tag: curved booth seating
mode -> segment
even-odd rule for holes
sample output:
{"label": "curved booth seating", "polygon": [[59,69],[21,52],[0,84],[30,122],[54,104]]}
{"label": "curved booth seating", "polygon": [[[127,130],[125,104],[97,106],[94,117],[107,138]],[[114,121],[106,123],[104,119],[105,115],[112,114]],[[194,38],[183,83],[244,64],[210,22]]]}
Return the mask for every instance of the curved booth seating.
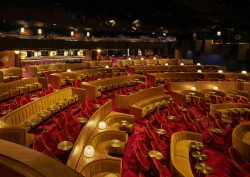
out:
{"label": "curved booth seating", "polygon": [[211,72],[206,72],[205,75],[205,79],[211,81],[222,81],[227,80],[226,75],[226,73]]}
{"label": "curved booth seating", "polygon": [[110,174],[117,175],[115,176],[120,177],[122,166],[120,159],[110,158],[106,157],[105,159],[100,159],[92,162],[86,165],[86,167],[82,170],[84,171],[83,174],[85,177],[103,177]]}
{"label": "curved booth seating", "polygon": [[133,61],[131,60],[117,60],[116,64],[117,62],[117,66],[122,67],[128,66],[132,66],[133,65]]}
{"label": "curved booth seating", "polygon": [[69,82],[71,82],[77,79],[77,74],[74,72],[64,72],[60,73],[55,73],[50,75],[50,84],[55,88],[60,88],[65,85]]}
{"label": "curved booth seating", "polygon": [[171,83],[169,87],[170,91],[181,90],[190,90],[192,86],[196,88],[196,90],[202,90],[209,89],[209,90],[213,89],[214,86],[217,86],[219,91],[220,90],[221,90],[226,92],[238,89],[240,84],[236,82],[232,81],[199,81],[195,82],[177,82]]}
{"label": "curved booth seating", "polygon": [[241,86],[242,90],[249,92],[250,92],[250,82],[244,82],[240,84],[242,85]]}
{"label": "curved booth seating", "polygon": [[8,82],[12,80],[19,80],[22,76],[22,69],[20,68],[12,67],[10,68],[6,68],[0,69],[0,83],[3,82]]}
{"label": "curved booth seating", "polygon": [[[114,151],[116,151],[115,153],[120,155],[122,155],[124,152],[126,144],[127,144],[128,136],[124,131],[111,130],[108,130],[98,133],[94,136],[93,136],[89,142],[90,146],[91,144],[95,150],[102,154],[106,154],[107,155],[111,153],[114,153]],[[120,147],[116,149],[111,147],[110,144],[110,140],[115,140],[113,139],[121,141],[121,145]]]}
{"label": "curved booth seating", "polygon": [[[250,112],[250,104],[240,103],[226,103],[222,104],[211,104],[210,107],[210,114],[212,114],[216,113],[220,115],[221,116],[226,117],[230,114],[232,115],[234,114],[234,110],[236,111],[235,114],[237,114],[242,115],[246,113],[246,111]],[[241,108],[246,108],[244,109]]]}
{"label": "curved booth seating", "polygon": [[[0,121],[1,128],[9,128],[10,133],[13,129],[11,128],[16,128],[25,129],[27,133],[31,128],[40,123],[46,119],[51,115],[51,112],[47,111],[48,107],[55,105],[59,103],[60,105],[55,106],[59,109],[63,108],[72,103],[73,103],[78,100],[82,102],[85,98],[85,94],[83,89],[77,88],[65,88],[67,89],[60,90],[56,92],[49,94],[43,97],[29,103],[17,109],[2,117]],[[47,112],[47,115],[44,117],[39,117],[39,113],[41,113],[42,112]],[[33,122],[36,124],[29,124],[29,122]],[[73,96],[78,94],[78,98]],[[4,132],[8,135],[7,131]],[[19,131],[22,133],[22,130]]]}
{"label": "curved booth seating", "polygon": [[250,80],[250,74],[246,74],[231,72],[233,73],[228,72],[227,74],[226,72],[226,76],[227,80],[237,81],[244,82],[249,82]]}
{"label": "curved booth seating", "polygon": [[88,64],[89,62],[90,68],[105,68],[103,67],[107,66],[111,67],[112,65],[112,61],[110,60],[105,60],[101,61],[87,61]]}
{"label": "curved booth seating", "polygon": [[194,81],[205,80],[205,73],[189,72],[167,72],[165,73],[151,73],[147,75],[148,82],[153,85],[155,85],[157,83],[164,83],[166,79],[167,80],[182,81]]}
{"label": "curved booth seating", "polygon": [[14,81],[6,83],[0,83],[0,101],[22,94],[33,91],[38,90],[42,88],[47,87],[47,80],[43,78],[31,77],[30,78],[26,78],[19,80]]}
{"label": "curved booth seating", "polygon": [[57,176],[64,177],[82,177],[82,175],[61,163],[41,153],[26,147],[13,143],[6,141],[0,139],[1,148],[0,155],[0,163],[1,175],[6,176],[25,177],[23,176],[36,177],[42,177],[49,176],[53,177]]}
{"label": "curved booth seating", "polygon": [[200,142],[202,141],[202,137],[201,134],[197,133],[184,131],[174,133],[171,137],[170,148],[171,169],[172,176],[177,177],[193,177],[192,169],[191,168],[189,159],[190,143],[193,142]]}
{"label": "curved booth seating", "polygon": [[[120,176],[122,168],[122,159],[120,158],[111,156],[111,154],[116,154],[121,156],[127,141],[128,136],[125,131],[120,131],[109,125],[116,121],[118,117],[122,117],[122,118],[132,122],[132,118],[131,115],[124,114],[122,113],[112,112],[112,101],[110,100],[103,105],[93,114],[89,120],[85,125],[81,131],[73,147],[67,163],[68,166],[87,177],[99,177],[104,176],[111,173]],[[90,144],[94,149],[94,153],[90,156],[86,156],[84,152],[84,148]],[[112,146],[110,140],[114,140],[120,140],[121,144],[117,149]],[[100,121],[107,121],[107,128],[100,129],[98,125]]]}
{"label": "curved booth seating", "polygon": [[101,80],[97,80],[89,82],[82,82],[81,85],[82,88],[86,89],[87,94],[87,99],[94,99],[97,97],[101,96],[101,94],[102,92],[123,87],[135,85],[138,83],[142,83],[146,82],[146,80],[145,76],[144,76],[136,74],[134,75],[118,76],[110,78],[103,79]]}
{"label": "curved booth seating", "polygon": [[163,94],[161,95],[153,96],[135,103],[130,106],[130,114],[134,115],[135,116],[135,120],[139,120],[144,117],[150,112],[154,111],[155,109],[159,107],[159,108],[163,106],[164,105],[168,104],[168,100],[172,99],[171,98],[170,96],[164,95]]}
{"label": "curved booth seating", "polygon": [[95,80],[98,78],[109,77],[114,76],[125,75],[125,68],[117,67],[108,68],[101,68],[89,69],[77,70],[70,72],[55,73],[50,75],[50,82],[54,87],[59,88],[67,83],[65,82],[67,81],[69,82],[74,80],[78,80],[82,81],[84,79],[90,79],[94,78]]}
{"label": "curved booth seating", "polygon": [[86,62],[74,63],[67,62],[69,63],[65,63],[65,70],[68,70],[69,69],[73,71],[78,70],[86,69],[90,68],[90,64]]}
{"label": "curved booth seating", "polygon": [[[229,93],[233,90],[237,90],[239,87],[239,83],[238,83],[234,81],[198,81],[194,82],[174,82],[169,85],[169,89],[173,98],[175,102],[180,102],[178,103],[184,102],[188,102],[189,100],[188,93],[192,92],[196,94],[192,97],[200,97],[205,99],[206,98],[210,98],[211,96],[212,95],[208,93],[210,92],[214,92],[214,96],[220,96],[224,97],[227,93]],[[218,87],[218,90],[214,90],[214,86]],[[195,87],[196,90],[191,90],[192,87]]]}
{"label": "curved booth seating", "polygon": [[129,95],[123,95],[115,94],[115,106],[116,108],[129,109],[130,105],[131,105],[141,100],[158,95],[160,95],[164,93],[164,89],[163,86],[159,86],[161,87],[153,87],[136,92]]}
{"label": "curved booth seating", "polygon": [[41,65],[37,65],[29,66],[28,68],[28,72],[30,76],[43,76],[44,71],[45,72],[54,73],[59,72],[63,72],[65,69],[65,64],[63,63],[58,63],[54,64]]}
{"label": "curved booth seating", "polygon": [[[111,128],[110,129],[118,130],[122,130],[125,131],[130,134],[133,132],[134,126],[134,116],[127,114],[115,112],[116,113],[111,112],[108,116],[103,119],[103,121],[105,121],[107,126]],[[126,121],[126,124],[128,125],[124,125],[123,126],[122,121]]]}
{"label": "curved booth seating", "polygon": [[[197,72],[197,70],[204,70],[202,69],[206,66],[189,65],[152,65],[150,66],[129,66],[128,69],[130,73],[138,73],[140,74],[145,72],[149,73],[170,72]],[[214,73],[213,76],[218,76],[215,74],[221,74],[219,73]],[[215,67],[219,68],[221,67],[217,66]],[[225,75],[223,74],[222,74],[223,76]],[[216,72],[218,71],[217,69]],[[224,67],[223,69],[225,69]]]}
{"label": "curved booth seating", "polygon": [[191,59],[178,59],[177,62],[178,60],[178,64],[184,63],[182,64],[186,65],[193,65],[193,60]]}
{"label": "curved booth seating", "polygon": [[234,128],[232,135],[232,141],[233,147],[239,151],[241,155],[245,157],[249,162],[250,160],[250,124],[249,122],[245,122],[238,125]]}

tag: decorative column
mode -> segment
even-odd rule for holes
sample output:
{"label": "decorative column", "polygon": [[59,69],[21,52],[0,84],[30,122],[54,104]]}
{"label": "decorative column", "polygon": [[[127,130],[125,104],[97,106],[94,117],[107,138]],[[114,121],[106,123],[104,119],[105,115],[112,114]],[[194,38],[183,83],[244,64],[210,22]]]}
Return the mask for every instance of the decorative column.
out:
{"label": "decorative column", "polygon": [[92,50],[91,49],[87,49],[86,52],[86,61],[91,61],[92,59]]}
{"label": "decorative column", "polygon": [[175,49],[175,59],[181,59],[182,57],[182,50],[180,49]]}

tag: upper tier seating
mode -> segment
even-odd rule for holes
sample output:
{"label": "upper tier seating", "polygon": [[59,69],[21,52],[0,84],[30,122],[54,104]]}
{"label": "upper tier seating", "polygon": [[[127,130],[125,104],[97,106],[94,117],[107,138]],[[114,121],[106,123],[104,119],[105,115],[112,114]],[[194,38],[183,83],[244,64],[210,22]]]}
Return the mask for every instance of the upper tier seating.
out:
{"label": "upper tier seating", "polygon": [[159,108],[163,106],[163,105],[167,105],[168,101],[172,98],[170,96],[162,95],[158,95],[156,96],[150,97],[146,99],[144,99],[131,105],[130,108],[130,114],[134,115],[135,116],[135,120],[139,120],[144,117],[149,113],[154,111],[157,108]]}

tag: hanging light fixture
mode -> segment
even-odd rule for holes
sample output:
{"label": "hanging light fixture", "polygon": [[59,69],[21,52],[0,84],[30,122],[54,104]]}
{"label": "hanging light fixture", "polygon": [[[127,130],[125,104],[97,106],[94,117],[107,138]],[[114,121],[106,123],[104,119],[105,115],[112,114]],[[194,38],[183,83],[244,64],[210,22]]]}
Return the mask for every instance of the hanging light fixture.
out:
{"label": "hanging light fixture", "polygon": [[217,36],[221,36],[221,31],[217,31],[216,35],[217,33]]}

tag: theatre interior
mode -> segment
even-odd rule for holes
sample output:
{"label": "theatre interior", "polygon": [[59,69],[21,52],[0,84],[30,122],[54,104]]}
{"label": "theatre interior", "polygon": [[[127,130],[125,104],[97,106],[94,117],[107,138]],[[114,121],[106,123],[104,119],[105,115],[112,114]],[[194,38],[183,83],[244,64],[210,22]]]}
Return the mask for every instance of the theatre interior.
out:
{"label": "theatre interior", "polygon": [[92,1],[76,0],[0,0],[0,176],[5,177],[250,177],[250,10],[250,1],[216,0],[159,0],[151,1],[117,0]]}

